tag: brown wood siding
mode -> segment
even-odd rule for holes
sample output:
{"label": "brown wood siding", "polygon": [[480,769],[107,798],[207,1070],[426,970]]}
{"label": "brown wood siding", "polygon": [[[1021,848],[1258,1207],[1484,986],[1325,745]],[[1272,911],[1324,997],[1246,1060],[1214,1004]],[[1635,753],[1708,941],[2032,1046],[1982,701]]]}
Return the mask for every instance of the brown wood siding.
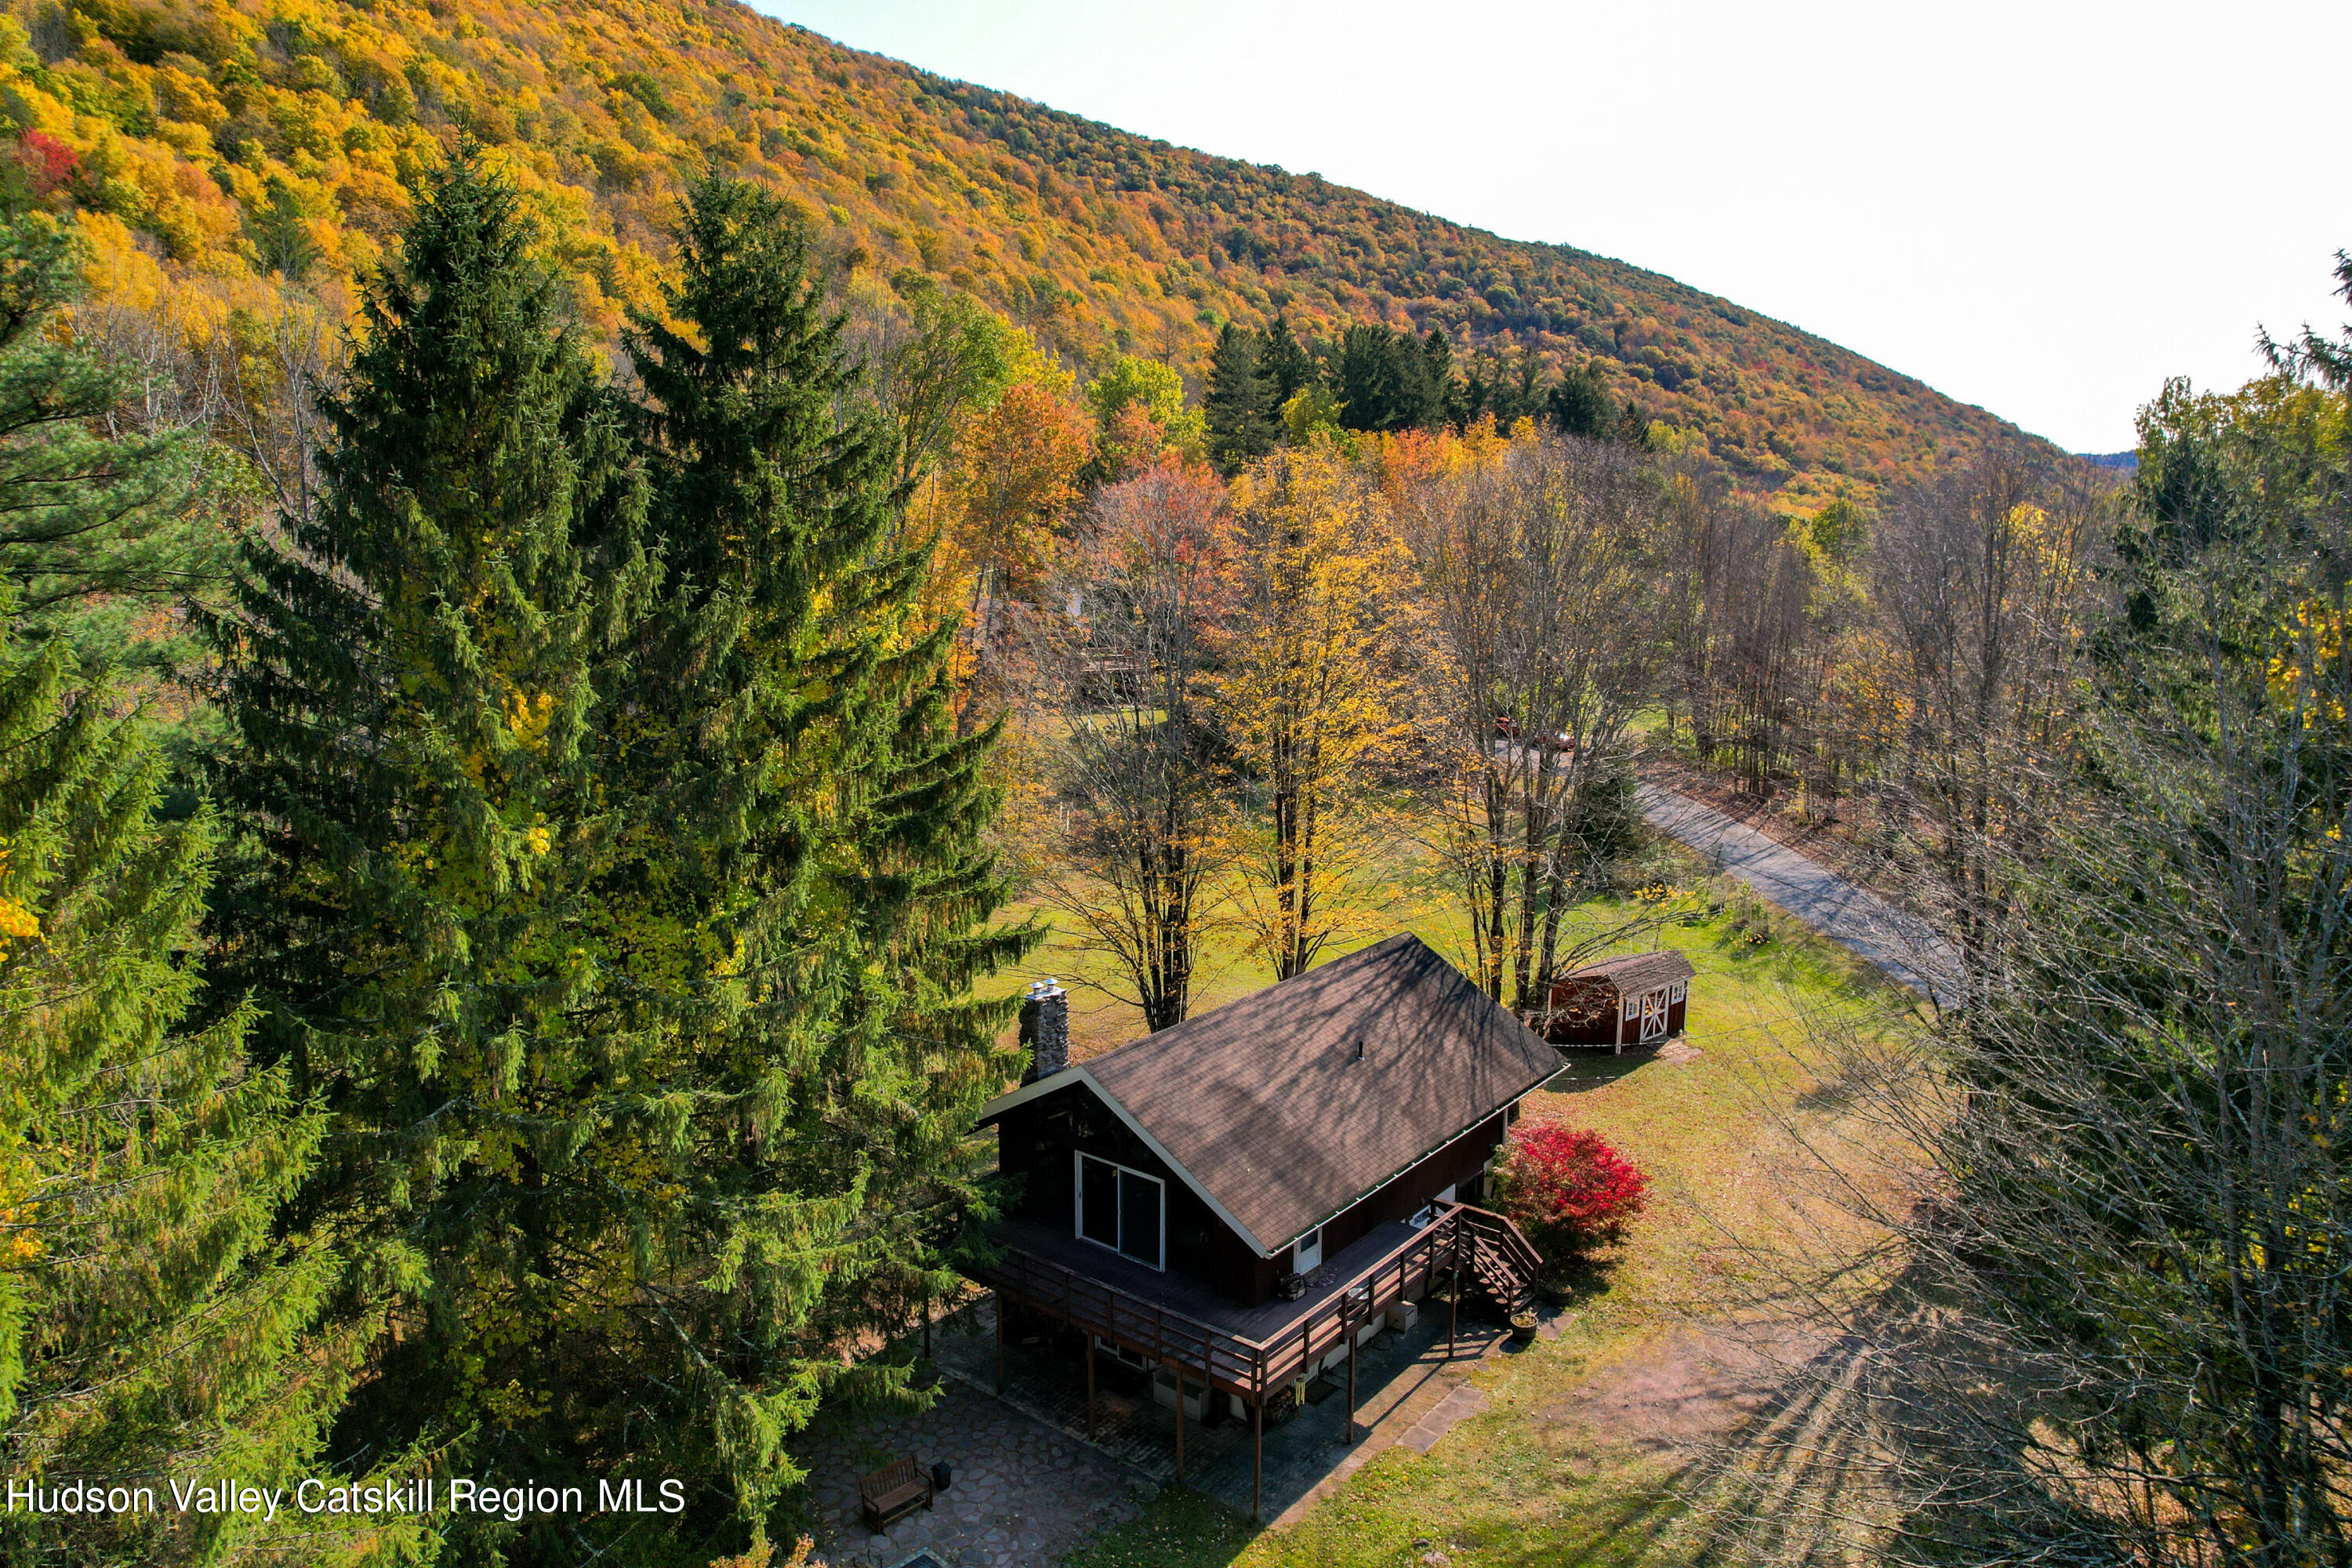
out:
{"label": "brown wood siding", "polygon": [[[1602,988],[1593,982],[1582,982],[1574,999],[1577,1008],[1565,1016],[1556,1011],[1549,1038],[1556,1045],[1635,1047],[1640,1045],[1640,1018],[1628,1020],[1623,1017],[1624,994],[1612,986],[1607,988],[1608,1005],[1605,1011],[1591,1011],[1593,1000]],[[1665,1038],[1678,1037],[1685,1027],[1687,1009],[1687,984],[1684,1000],[1668,1004]],[[1554,989],[1555,1009],[1566,1006],[1561,984]]]}
{"label": "brown wood siding", "polygon": [[[1407,1219],[1448,1185],[1462,1186],[1479,1175],[1504,1136],[1511,1114],[1506,1110],[1464,1133],[1325,1223],[1323,1250],[1327,1258],[1356,1241],[1381,1224]],[[1286,1253],[1275,1258],[1276,1279],[1289,1269]]]}
{"label": "brown wood siding", "polygon": [[[1075,1150],[1160,1178],[1167,1185],[1168,1267],[1250,1307],[1268,1301],[1291,1266],[1287,1248],[1265,1258],[1221,1219],[1139,1138],[1079,1083],[1070,1092],[1055,1093],[1007,1110],[997,1120],[999,1171],[1018,1184],[1007,1207],[1012,1215],[1075,1234]],[[1465,1202],[1518,1110],[1516,1102],[1443,1146],[1325,1223],[1324,1256],[1330,1257],[1384,1223],[1406,1219],[1449,1184],[1460,1188]]]}
{"label": "brown wood siding", "polygon": [[1009,1110],[999,1120],[999,1171],[1020,1183],[1009,1207],[1013,1215],[1076,1233],[1076,1189],[1074,1152],[1091,1154],[1160,1180],[1166,1188],[1166,1266],[1231,1293],[1252,1283],[1235,1266],[1235,1254],[1255,1260],[1255,1255],[1158,1155],[1076,1080],[1071,1092],[1056,1093]]}

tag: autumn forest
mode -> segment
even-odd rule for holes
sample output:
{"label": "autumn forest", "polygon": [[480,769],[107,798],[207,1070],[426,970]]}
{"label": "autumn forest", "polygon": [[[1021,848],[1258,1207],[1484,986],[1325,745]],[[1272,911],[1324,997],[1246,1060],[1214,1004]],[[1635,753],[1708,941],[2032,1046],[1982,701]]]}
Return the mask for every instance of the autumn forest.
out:
{"label": "autumn forest", "polygon": [[[1872,1561],[2301,1564],[2347,1552],[2347,951],[2352,347],[2306,331],[2241,390],[2148,387],[2135,471],[2098,468],[1822,340],[1618,260],[1483,234],[1302,174],[1195,153],[849,49],[730,5],[10,0],[0,20],[0,1436],[9,1478],[507,1475],[572,1486],[655,1474],[683,1483],[671,1514],[0,1514],[0,1563],[784,1564],[814,1549],[804,1436],[836,1413],[925,1409],[933,1317],[964,1300],[1003,1195],[975,1112],[1024,1070],[1015,989],[1053,943],[1127,1034],[1159,1032],[1203,1010],[1212,974],[1274,984],[1411,926],[1533,1029],[1571,970],[1731,918],[1715,870],[1652,830],[1642,792],[1671,785],[1742,811],[1931,925],[1954,967],[1936,996],[1851,977],[1784,1006],[1845,1149],[1812,1148],[1859,1238],[1813,1273],[1782,1258],[1722,1272],[1884,1352],[1841,1375]],[[1604,1317],[1607,1277],[1580,1256],[1559,1288]]]}

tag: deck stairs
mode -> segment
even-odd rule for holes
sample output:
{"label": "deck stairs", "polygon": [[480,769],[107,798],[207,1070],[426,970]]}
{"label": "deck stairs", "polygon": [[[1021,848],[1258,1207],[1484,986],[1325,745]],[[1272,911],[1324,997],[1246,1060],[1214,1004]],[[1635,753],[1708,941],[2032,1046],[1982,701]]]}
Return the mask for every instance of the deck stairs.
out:
{"label": "deck stairs", "polygon": [[1486,1210],[1458,1205],[1453,1212],[1466,1244],[1463,1258],[1477,1285],[1506,1315],[1532,1310],[1536,1299],[1536,1284],[1543,1268],[1540,1255],[1509,1218]]}

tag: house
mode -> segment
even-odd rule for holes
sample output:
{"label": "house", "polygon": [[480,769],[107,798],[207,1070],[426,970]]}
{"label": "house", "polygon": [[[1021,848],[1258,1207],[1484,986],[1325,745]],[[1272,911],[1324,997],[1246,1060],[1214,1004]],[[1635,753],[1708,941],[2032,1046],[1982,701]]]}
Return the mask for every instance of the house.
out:
{"label": "house", "polygon": [[1609,1046],[1621,1052],[1625,1047],[1654,1045],[1681,1035],[1685,1027],[1690,983],[1695,972],[1685,954],[1670,950],[1614,958],[1583,967],[1554,981],[1547,1037],[1557,1045]]}
{"label": "house", "polygon": [[997,1130],[999,1171],[1014,1181],[1006,1215],[992,1233],[1002,1260],[980,1274],[997,1291],[999,1332],[1018,1314],[1086,1331],[1090,1411],[1095,1354],[1107,1352],[1176,1384],[1180,1466],[1182,1412],[1246,1414],[1255,1422],[1321,1370],[1352,1362],[1352,1348],[1442,1274],[1465,1279],[1512,1310],[1526,1305],[1539,1261],[1508,1222],[1476,1207],[1489,1167],[1525,1096],[1559,1070],[1558,1055],[1416,937],[1391,939],[1084,1063],[1067,1061],[1066,1000],[1050,984],[1032,988],[1023,1026],[1034,1057],[1027,1082],[985,1106],[980,1121]]}

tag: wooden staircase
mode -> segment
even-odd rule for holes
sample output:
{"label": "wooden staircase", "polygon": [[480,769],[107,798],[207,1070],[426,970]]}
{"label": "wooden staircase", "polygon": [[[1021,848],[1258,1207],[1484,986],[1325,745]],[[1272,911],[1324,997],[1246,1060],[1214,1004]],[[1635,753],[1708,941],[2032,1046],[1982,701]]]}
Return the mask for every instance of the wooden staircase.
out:
{"label": "wooden staircase", "polygon": [[1540,1255],[1507,1216],[1468,1205],[1455,1205],[1451,1210],[1465,1247],[1463,1258],[1477,1285],[1506,1315],[1532,1310],[1536,1298],[1536,1284],[1543,1269]]}

